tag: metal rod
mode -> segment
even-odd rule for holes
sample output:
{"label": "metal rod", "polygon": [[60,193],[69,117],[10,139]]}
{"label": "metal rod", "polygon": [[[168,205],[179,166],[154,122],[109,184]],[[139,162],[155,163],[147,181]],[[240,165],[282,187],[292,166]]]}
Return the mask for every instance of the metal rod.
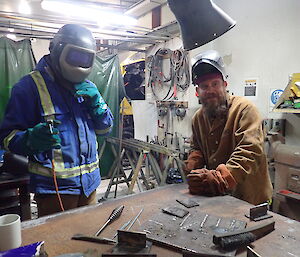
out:
{"label": "metal rod", "polygon": [[219,218],[215,226],[218,227],[221,220],[221,218]]}
{"label": "metal rod", "polygon": [[207,214],[206,214],[203,220],[200,225],[200,228],[203,228],[203,226],[207,219],[209,215]]}
{"label": "metal rod", "polygon": [[[129,225],[132,220],[131,218],[130,220],[123,224],[119,229],[119,230],[123,230]],[[117,235],[119,233],[116,232],[113,237],[112,239],[114,239]]]}
{"label": "metal rod", "polygon": [[189,213],[183,220],[179,225],[181,227],[187,219],[191,214]]}
{"label": "metal rod", "polygon": [[133,220],[132,222],[127,229],[128,230],[130,230],[133,225],[138,218],[141,214],[143,211],[143,207]]}

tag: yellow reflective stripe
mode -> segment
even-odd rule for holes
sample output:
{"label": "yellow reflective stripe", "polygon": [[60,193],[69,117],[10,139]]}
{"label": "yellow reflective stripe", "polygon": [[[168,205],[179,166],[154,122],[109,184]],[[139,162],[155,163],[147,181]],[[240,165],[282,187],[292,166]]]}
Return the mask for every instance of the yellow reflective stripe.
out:
{"label": "yellow reflective stripe", "polygon": [[50,95],[44,80],[42,76],[39,71],[34,71],[30,73],[38,89],[42,106],[44,113],[44,115],[53,115],[55,112],[54,106],[53,106]]}
{"label": "yellow reflective stripe", "polygon": [[4,147],[5,150],[9,151],[9,147],[8,149],[9,144],[12,139],[16,134],[16,133],[20,131],[21,130],[14,130],[6,137],[5,137],[3,141]]}
{"label": "yellow reflective stripe", "polygon": [[[97,160],[96,162],[75,167],[62,170],[56,170],[56,174],[57,178],[67,178],[74,177],[95,171],[99,166],[99,161]],[[52,173],[51,168],[47,168],[37,163],[31,162],[30,161],[28,167],[30,172],[41,175],[49,177],[52,177]]]}
{"label": "yellow reflective stripe", "polygon": [[[45,82],[42,76],[39,71],[34,71],[30,73],[37,87],[39,94],[41,102],[46,121],[54,120],[55,118],[55,110],[48,90]],[[55,170],[60,170],[64,169],[64,162],[62,153],[61,149],[54,149],[53,151],[53,155]]]}
{"label": "yellow reflective stripe", "polygon": [[60,170],[64,169],[64,162],[62,153],[61,149],[53,149],[53,157],[55,161],[54,166],[55,164],[55,170]]}
{"label": "yellow reflective stripe", "polygon": [[98,135],[105,134],[109,132],[112,127],[113,126],[111,126],[107,128],[102,130],[95,130],[95,133]]}

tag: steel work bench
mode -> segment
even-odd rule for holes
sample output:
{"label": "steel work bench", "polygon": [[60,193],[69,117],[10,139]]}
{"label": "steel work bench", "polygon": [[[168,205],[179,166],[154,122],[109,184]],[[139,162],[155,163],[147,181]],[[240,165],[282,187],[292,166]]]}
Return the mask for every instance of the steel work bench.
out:
{"label": "steel work bench", "polygon": [[26,220],[31,219],[30,199],[30,195],[28,187],[29,185],[29,176],[23,176],[17,177],[10,174],[2,173],[0,175],[0,214],[3,215],[9,213],[15,213],[20,215],[22,220]]}
{"label": "steel work bench", "polygon": [[[193,199],[200,203],[201,211],[212,214],[216,214],[225,218],[232,217],[247,222],[249,227],[257,224],[257,222],[249,222],[245,215],[253,205],[230,196],[208,197],[189,195],[186,183],[178,185],[170,185],[154,189],[138,194],[131,195],[116,199],[106,201],[94,206],[83,207],[66,212],[45,217],[34,220],[22,222],[22,235],[23,245],[30,244],[39,241],[45,241],[45,249],[49,256],[55,256],[68,253],[84,252],[89,249],[96,249],[100,253],[108,252],[112,247],[111,245],[99,244],[88,242],[71,240],[72,235],[79,233],[87,235],[94,235],[97,230],[102,226],[109,216],[114,208],[124,204],[125,207],[120,218],[109,225],[100,235],[111,239],[116,232],[126,221],[132,218],[143,208],[143,212],[131,230],[139,230],[140,225],[161,211],[161,209],[175,202],[176,199],[184,197]],[[255,241],[252,245],[255,251],[263,257],[279,257],[288,256],[293,257],[300,256],[300,224],[299,222],[271,212],[275,221],[275,230],[266,236]],[[155,253],[159,257],[173,257],[182,256],[181,253],[152,244],[151,253]],[[242,251],[238,251],[236,256],[247,256],[246,250]]]}

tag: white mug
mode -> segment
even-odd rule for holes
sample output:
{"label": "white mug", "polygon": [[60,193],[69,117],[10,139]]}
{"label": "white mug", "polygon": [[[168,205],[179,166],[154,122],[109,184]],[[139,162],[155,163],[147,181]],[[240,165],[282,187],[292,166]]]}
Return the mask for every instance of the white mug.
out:
{"label": "white mug", "polygon": [[4,251],[20,247],[22,242],[21,237],[21,225],[20,216],[16,214],[8,214],[0,216],[0,251]]}

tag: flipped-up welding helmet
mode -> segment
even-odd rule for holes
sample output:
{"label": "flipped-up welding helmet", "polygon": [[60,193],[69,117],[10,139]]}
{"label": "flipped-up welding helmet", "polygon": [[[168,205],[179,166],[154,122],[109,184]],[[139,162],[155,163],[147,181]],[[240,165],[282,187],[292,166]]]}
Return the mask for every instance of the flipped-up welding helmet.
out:
{"label": "flipped-up welding helmet", "polygon": [[96,49],[96,42],[91,32],[86,28],[82,26],[75,24],[67,24],[60,28],[59,30],[55,35],[49,46],[50,54],[51,61],[54,67],[55,71],[59,73],[63,78],[72,83],[80,83],[84,81],[88,76],[91,72],[95,57]]}
{"label": "flipped-up welding helmet", "polygon": [[226,75],[224,63],[222,58],[217,51],[213,50],[209,50],[195,56],[191,61],[192,65],[192,81],[194,85],[196,81],[196,80],[203,76],[204,76],[211,73],[219,73],[221,74],[224,81],[227,79],[227,75]]}

